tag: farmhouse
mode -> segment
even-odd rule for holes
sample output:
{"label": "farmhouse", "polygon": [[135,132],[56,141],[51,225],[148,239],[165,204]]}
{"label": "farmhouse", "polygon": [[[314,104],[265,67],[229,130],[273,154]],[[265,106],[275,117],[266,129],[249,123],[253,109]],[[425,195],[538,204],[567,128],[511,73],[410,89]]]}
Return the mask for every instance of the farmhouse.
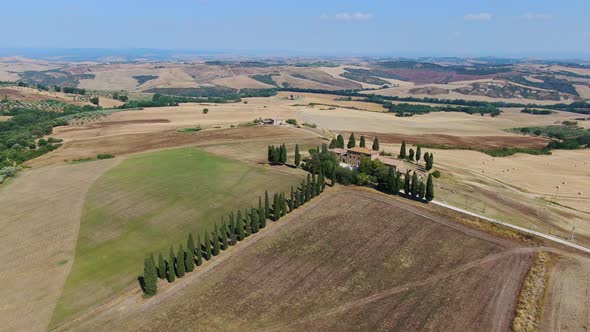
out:
{"label": "farmhouse", "polygon": [[282,119],[276,119],[266,118],[268,119],[263,119],[262,123],[264,124],[262,125],[284,125],[286,124],[286,120]]}
{"label": "farmhouse", "polygon": [[377,160],[381,161],[384,165],[393,166],[395,167],[397,171],[404,172],[406,171],[404,164],[402,160],[380,156],[378,151],[371,150],[366,148],[355,147],[350,149],[336,148],[330,149],[330,151],[336,154],[340,163],[345,164],[352,167],[359,167],[360,163],[362,157],[370,158],[371,161]]}

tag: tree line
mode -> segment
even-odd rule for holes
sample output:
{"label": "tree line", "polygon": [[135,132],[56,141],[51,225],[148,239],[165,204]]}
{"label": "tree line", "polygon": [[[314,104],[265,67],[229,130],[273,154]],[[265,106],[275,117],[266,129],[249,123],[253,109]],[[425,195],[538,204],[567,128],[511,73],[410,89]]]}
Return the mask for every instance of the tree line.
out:
{"label": "tree line", "polygon": [[[338,148],[345,148],[344,139],[342,135],[337,135],[337,137],[332,139],[329,145],[329,149]],[[350,134],[348,142],[346,146],[348,148],[352,148],[356,147],[356,139],[353,132]],[[375,151],[379,151],[380,145],[379,147],[379,142],[378,137],[375,137],[372,143],[371,149]],[[366,145],[366,140],[365,136],[360,136],[359,147],[363,148],[367,148]]]}
{"label": "tree line", "polygon": [[290,196],[286,197],[284,192],[274,194],[271,202],[268,191],[265,191],[264,199],[259,197],[258,206],[247,209],[229,213],[227,221],[223,217],[220,224],[215,223],[213,229],[205,232],[203,238],[199,233],[195,242],[192,232],[188,234],[185,246],[179,243],[177,251],[171,244],[167,257],[159,252],[157,262],[153,253],[148,255],[144,260],[144,267],[143,274],[137,278],[141,288],[147,297],[157,294],[157,285],[158,279],[165,279],[170,283],[174,282],[176,278],[182,278],[185,274],[193,271],[204,262],[212,259],[223,251],[265,228],[268,220],[277,221],[283,217],[306,203],[323,192],[325,188],[325,181],[323,173],[318,174],[308,174],[307,178],[303,180],[298,188],[291,187]]}
{"label": "tree line", "polygon": [[[409,153],[407,153],[405,140],[403,140],[400,148],[400,152],[398,156],[399,159],[404,159],[412,161],[416,161],[417,165],[422,157],[421,147],[422,146],[418,145],[415,152],[413,148],[409,148]],[[426,152],[423,157],[425,162],[425,167],[427,171],[431,170],[433,167],[434,157],[435,156],[431,153]]]}

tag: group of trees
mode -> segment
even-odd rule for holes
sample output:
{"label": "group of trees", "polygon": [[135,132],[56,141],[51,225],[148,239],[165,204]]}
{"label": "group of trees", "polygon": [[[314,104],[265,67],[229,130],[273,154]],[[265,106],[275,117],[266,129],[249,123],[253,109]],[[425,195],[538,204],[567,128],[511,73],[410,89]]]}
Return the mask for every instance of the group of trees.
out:
{"label": "group of trees", "polygon": [[[329,149],[338,148],[344,148],[344,137],[341,135],[339,135],[331,141],[329,145]],[[349,137],[348,144],[345,146],[348,148],[352,148],[356,147],[356,139],[353,132]],[[377,137],[375,137],[372,144],[372,150],[379,151],[379,141]],[[364,135],[360,137],[359,147],[366,148],[366,139]]]}
{"label": "group of trees", "polygon": [[434,187],[432,174],[428,174],[428,178],[425,184],[423,177],[422,179],[416,171],[412,172],[408,170],[402,178],[402,173],[396,170],[394,166],[389,166],[387,172],[387,176],[380,175],[377,188],[382,191],[394,195],[398,195],[403,190],[405,197],[418,200],[432,201],[434,198]]}
{"label": "group of trees", "polygon": [[[408,154],[405,141],[402,141],[400,148],[400,152],[397,158],[403,159],[407,159],[411,161],[415,161],[418,163],[422,157],[421,147],[419,144],[415,152],[411,147]],[[425,166],[426,170],[431,170],[433,166],[433,154],[426,152],[423,157],[425,161]]]}
{"label": "group of trees", "polygon": [[287,149],[284,143],[283,144],[277,147],[270,145],[268,147],[268,154],[267,159],[269,163],[274,164],[285,164],[287,161]]}
{"label": "group of trees", "polygon": [[[337,182],[344,185],[350,185],[350,184],[373,187],[379,190],[387,193],[396,195],[402,190],[406,197],[416,199],[429,201],[434,199],[434,195],[433,176],[429,174],[426,183],[418,176],[418,172],[402,174],[393,167],[385,165],[378,159],[372,160],[367,157],[362,157],[358,169],[352,169],[341,167],[335,154],[329,151],[327,145],[323,144],[321,149],[315,150],[310,150],[310,157],[307,161],[304,167],[307,171],[324,175],[331,180],[332,184]],[[431,160],[432,153],[425,153],[424,158]],[[405,181],[408,181],[407,192],[405,191],[406,185]],[[415,176],[417,181],[412,181]]]}
{"label": "group of trees", "polygon": [[52,138],[46,140],[41,137],[52,134],[54,126],[67,125],[67,121],[59,118],[67,115],[92,111],[100,109],[89,105],[85,106],[67,105],[62,112],[44,111],[36,109],[14,109],[4,112],[0,112],[1,115],[11,116],[11,118],[5,121],[0,121],[0,167],[17,165],[48,152],[54,150],[60,146],[61,140]]}
{"label": "group of trees", "polygon": [[171,284],[177,278],[182,278],[186,273],[191,272],[200,265],[218,255],[223,251],[243,240],[247,237],[257,233],[267,225],[267,220],[278,220],[320,194],[325,188],[324,174],[309,174],[297,189],[291,188],[290,198],[286,198],[285,193],[275,193],[271,204],[267,190],[263,199],[259,197],[258,206],[247,209],[229,213],[227,223],[223,217],[221,225],[215,224],[212,231],[205,232],[203,239],[199,234],[195,243],[193,235],[189,232],[185,247],[181,244],[176,252],[171,245],[166,259],[160,252],[157,263],[153,254],[145,258],[143,275],[138,278],[140,285],[146,296],[154,296],[157,292],[157,279],[167,279]]}

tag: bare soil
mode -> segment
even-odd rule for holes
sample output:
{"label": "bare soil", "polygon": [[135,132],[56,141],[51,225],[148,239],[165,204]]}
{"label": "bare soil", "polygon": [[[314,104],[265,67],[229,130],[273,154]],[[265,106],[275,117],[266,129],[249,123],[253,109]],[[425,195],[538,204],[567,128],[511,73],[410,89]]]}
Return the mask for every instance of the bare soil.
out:
{"label": "bare soil", "polygon": [[162,282],[159,294],[148,300],[143,300],[138,290],[132,291],[80,319],[65,325],[61,329],[98,330],[191,330],[198,326],[200,330],[326,330],[330,331],[369,330],[508,330],[511,323],[520,286],[532,262],[533,252],[518,242],[497,237],[471,228],[417,206],[375,193],[346,189],[332,190],[243,242],[171,285]]}
{"label": "bare soil", "polygon": [[456,147],[476,150],[481,149],[495,149],[507,147],[530,148],[542,148],[548,145],[549,140],[541,137],[519,136],[459,136],[439,134],[433,134],[411,135],[382,133],[362,132],[355,132],[356,136],[364,135],[369,138],[379,137],[380,143],[400,143],[404,141],[409,144],[427,144],[446,145]]}
{"label": "bare soil", "polygon": [[572,256],[574,257],[564,257],[562,256],[555,266],[551,275],[545,306],[543,312],[543,318],[540,331],[586,331],[590,329],[590,277],[590,259],[586,257]]}

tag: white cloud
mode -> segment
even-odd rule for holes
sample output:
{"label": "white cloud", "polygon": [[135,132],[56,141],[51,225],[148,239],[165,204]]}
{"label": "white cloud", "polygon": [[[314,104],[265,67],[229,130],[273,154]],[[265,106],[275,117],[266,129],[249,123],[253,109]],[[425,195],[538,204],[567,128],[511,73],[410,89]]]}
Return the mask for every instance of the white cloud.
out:
{"label": "white cloud", "polygon": [[492,17],[493,16],[489,13],[471,13],[473,14],[468,14],[464,16],[464,20],[469,21],[491,21]]}
{"label": "white cloud", "polygon": [[521,18],[527,20],[548,20],[552,19],[552,15],[547,14],[531,13],[530,12],[522,15]]}
{"label": "white cloud", "polygon": [[365,21],[370,20],[374,17],[371,13],[357,12],[354,13],[339,13],[334,15],[322,14],[319,18],[326,20],[352,21]]}

